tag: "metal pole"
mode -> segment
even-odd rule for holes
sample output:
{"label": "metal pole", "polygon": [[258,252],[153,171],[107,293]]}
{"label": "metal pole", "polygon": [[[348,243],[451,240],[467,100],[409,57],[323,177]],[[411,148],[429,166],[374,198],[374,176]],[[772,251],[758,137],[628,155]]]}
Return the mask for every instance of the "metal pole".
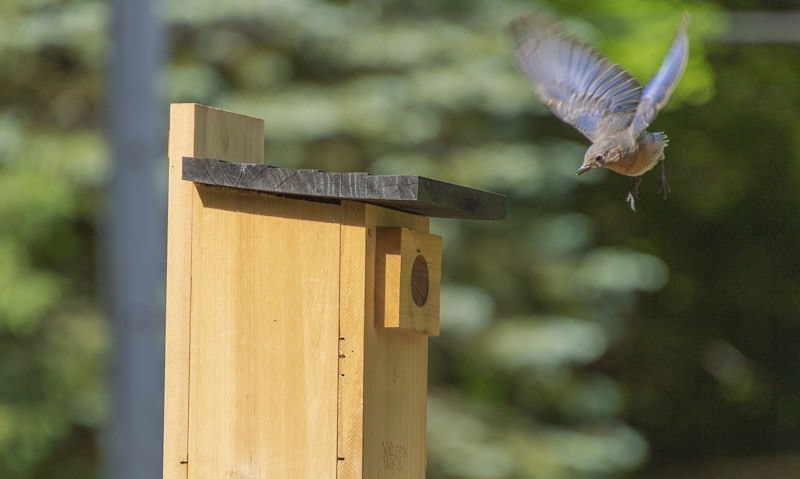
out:
{"label": "metal pole", "polygon": [[164,274],[165,270],[165,198],[166,154],[163,110],[158,89],[158,79],[163,56],[163,36],[158,0],[112,0],[110,30],[111,45],[108,130],[113,161],[104,226],[102,267],[106,311],[110,315],[113,340],[113,363],[111,371],[112,409],[103,449],[104,477],[124,479],[160,478],[162,471]]}

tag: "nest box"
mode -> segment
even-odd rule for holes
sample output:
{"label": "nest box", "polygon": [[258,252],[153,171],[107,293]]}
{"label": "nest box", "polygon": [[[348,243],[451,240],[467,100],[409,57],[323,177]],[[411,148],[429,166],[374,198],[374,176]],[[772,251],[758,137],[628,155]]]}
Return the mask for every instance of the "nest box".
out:
{"label": "nest box", "polygon": [[170,112],[164,464],[164,479],[347,478],[424,478],[426,460],[425,446],[428,337],[438,335],[442,238],[429,233],[429,216],[487,219],[505,216],[505,197],[416,176],[387,176],[280,168],[263,164],[263,120],[195,104],[174,104]]}

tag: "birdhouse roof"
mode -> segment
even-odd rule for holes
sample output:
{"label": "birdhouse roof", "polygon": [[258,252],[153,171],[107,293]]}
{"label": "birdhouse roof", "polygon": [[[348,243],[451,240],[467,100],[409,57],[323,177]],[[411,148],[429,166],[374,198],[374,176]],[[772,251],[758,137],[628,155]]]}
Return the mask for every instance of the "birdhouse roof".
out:
{"label": "birdhouse roof", "polygon": [[387,207],[414,214],[432,217],[474,219],[503,219],[506,214],[506,196],[415,175],[374,175],[362,172],[347,173],[329,172],[312,169],[298,169],[251,163],[235,163],[214,159],[183,157],[182,178],[196,183],[318,200],[353,200]]}

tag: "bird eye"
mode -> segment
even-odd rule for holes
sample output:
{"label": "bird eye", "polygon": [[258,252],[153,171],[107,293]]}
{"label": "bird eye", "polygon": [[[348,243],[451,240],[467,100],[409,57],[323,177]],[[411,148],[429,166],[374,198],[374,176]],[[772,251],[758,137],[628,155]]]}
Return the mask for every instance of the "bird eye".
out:
{"label": "bird eye", "polygon": [[595,162],[599,163],[603,163],[604,161],[604,156],[602,155],[597,155],[595,158]]}

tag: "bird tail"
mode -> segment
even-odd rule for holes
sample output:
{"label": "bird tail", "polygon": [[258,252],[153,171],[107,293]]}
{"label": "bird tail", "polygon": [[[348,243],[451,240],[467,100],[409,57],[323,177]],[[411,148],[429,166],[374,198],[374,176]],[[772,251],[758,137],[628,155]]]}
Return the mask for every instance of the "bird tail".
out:
{"label": "bird tail", "polygon": [[666,147],[669,143],[669,139],[665,132],[655,132],[651,134],[654,140],[659,141]]}

